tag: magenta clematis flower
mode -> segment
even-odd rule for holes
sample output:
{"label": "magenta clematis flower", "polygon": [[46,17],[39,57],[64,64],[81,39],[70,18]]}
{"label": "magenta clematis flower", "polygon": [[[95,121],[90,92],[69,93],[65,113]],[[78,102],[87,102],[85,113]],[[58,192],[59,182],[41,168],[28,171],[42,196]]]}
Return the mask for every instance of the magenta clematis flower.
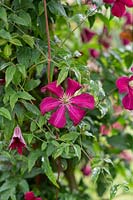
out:
{"label": "magenta clematis flower", "polygon": [[40,197],[35,197],[34,192],[32,191],[28,192],[26,192],[24,196],[24,200],[42,200],[42,198]]}
{"label": "magenta clematis flower", "polygon": [[89,51],[90,55],[94,58],[98,58],[100,54],[99,51],[98,51],[94,49],[89,49]]}
{"label": "magenta clematis flower", "polygon": [[125,95],[123,99],[122,98],[122,103],[125,109],[132,110],[133,110],[133,76],[129,77],[124,76],[119,78],[118,78],[116,82],[116,85],[119,91],[119,93],[126,93],[126,97]]}
{"label": "magenta clematis flower", "polygon": [[66,111],[67,111],[70,118],[73,122],[74,126],[78,125],[85,115],[85,108],[92,109],[94,109],[94,104],[95,104],[93,96],[87,93],[83,93],[79,95],[74,94],[81,88],[81,85],[77,82],[76,81],[69,78],[67,80],[67,88],[65,93],[63,89],[60,85],[58,87],[57,85],[57,81],[52,82],[45,86],[41,88],[41,91],[44,92],[47,90],[57,96],[57,98],[52,97],[48,97],[44,98],[40,104],[40,108],[41,112],[43,115],[47,112],[54,110],[49,120],[48,121],[50,124],[58,128],[63,128],[66,124],[66,119],[65,115]]}
{"label": "magenta clematis flower", "polygon": [[17,149],[18,153],[21,155],[22,155],[22,151],[25,146],[26,148],[26,144],[22,135],[21,130],[19,126],[15,127],[13,135],[11,141],[9,145],[9,148],[10,150]]}
{"label": "magenta clematis flower", "polygon": [[132,14],[128,12],[127,12],[122,16],[126,19],[125,24],[126,25],[132,25],[133,23],[133,14]]}
{"label": "magenta clematis flower", "polygon": [[90,40],[97,34],[93,32],[86,28],[83,28],[81,34],[81,38],[83,43],[86,43],[90,41]]}
{"label": "magenta clematis flower", "polygon": [[113,15],[119,17],[119,18],[123,16],[126,10],[126,6],[129,7],[133,7],[133,0],[104,0],[104,2],[109,4],[113,4],[111,11]]}
{"label": "magenta clematis flower", "polygon": [[90,165],[87,165],[83,167],[82,170],[84,176],[90,176],[92,172]]}

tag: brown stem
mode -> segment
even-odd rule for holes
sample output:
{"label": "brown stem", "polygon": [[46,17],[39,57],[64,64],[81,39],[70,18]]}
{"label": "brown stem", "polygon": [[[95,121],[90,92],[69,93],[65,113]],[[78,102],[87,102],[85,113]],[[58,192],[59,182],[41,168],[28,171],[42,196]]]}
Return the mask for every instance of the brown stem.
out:
{"label": "brown stem", "polygon": [[51,57],[51,51],[50,38],[49,29],[48,20],[47,9],[47,5],[46,0],[44,0],[44,12],[45,16],[46,30],[47,39],[48,47],[48,64],[47,69],[48,79],[48,83],[50,83],[50,71]]}
{"label": "brown stem", "polygon": [[72,191],[77,190],[77,185],[74,173],[74,169],[71,163],[71,161],[68,161],[68,166],[66,171],[64,172],[69,185],[70,190]]}

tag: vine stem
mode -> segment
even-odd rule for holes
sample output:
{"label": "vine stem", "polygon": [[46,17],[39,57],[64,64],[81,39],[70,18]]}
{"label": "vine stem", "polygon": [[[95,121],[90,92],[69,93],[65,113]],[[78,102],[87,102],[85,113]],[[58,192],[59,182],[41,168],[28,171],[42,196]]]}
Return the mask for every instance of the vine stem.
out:
{"label": "vine stem", "polygon": [[48,46],[48,62],[47,71],[48,83],[50,83],[50,72],[51,58],[51,51],[50,38],[49,29],[48,20],[47,9],[47,5],[46,0],[44,0],[44,13],[45,17],[46,29],[47,40]]}

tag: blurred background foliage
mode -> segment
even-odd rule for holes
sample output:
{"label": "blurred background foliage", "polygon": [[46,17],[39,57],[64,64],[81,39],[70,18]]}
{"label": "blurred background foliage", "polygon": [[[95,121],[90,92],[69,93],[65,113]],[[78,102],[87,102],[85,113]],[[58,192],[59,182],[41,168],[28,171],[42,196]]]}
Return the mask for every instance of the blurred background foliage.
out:
{"label": "blurred background foliage", "polygon": [[[107,200],[118,199],[131,200],[133,195],[133,156],[132,152],[133,148],[133,135],[132,130],[133,126],[132,115],[132,111],[124,110],[121,101],[123,95],[119,95],[115,83],[117,78],[123,75],[127,76],[132,74],[131,69],[133,59],[131,39],[127,45],[123,44],[120,34],[128,29],[130,31],[131,27],[125,28],[125,23],[126,17],[118,18],[111,15],[110,6],[101,1],[86,1],[77,0],[73,1],[47,0],[47,8],[50,32],[52,61],[51,59],[51,81],[57,79],[58,84],[63,84],[66,78],[70,77],[83,84],[84,90],[90,93],[94,96],[96,102],[95,109],[87,112],[86,116],[78,126],[74,127],[68,118],[66,127],[60,130],[48,124],[49,113],[42,116],[39,110],[39,105],[44,95],[40,93],[40,88],[47,83],[47,51],[48,53],[43,0],[1,0],[0,3],[0,200],[16,200],[23,199],[24,193],[28,191],[33,191],[44,200],[58,199],[61,200]],[[8,148],[14,129],[17,124],[20,126],[27,145],[27,149],[25,149],[22,156],[18,155],[16,151],[9,151]],[[94,35],[87,43],[81,38],[84,28],[94,33]],[[82,169],[88,165],[91,167],[91,172],[87,176]],[[91,49],[98,51],[98,56],[93,56],[90,52]],[[129,9],[130,14],[133,9]]]}

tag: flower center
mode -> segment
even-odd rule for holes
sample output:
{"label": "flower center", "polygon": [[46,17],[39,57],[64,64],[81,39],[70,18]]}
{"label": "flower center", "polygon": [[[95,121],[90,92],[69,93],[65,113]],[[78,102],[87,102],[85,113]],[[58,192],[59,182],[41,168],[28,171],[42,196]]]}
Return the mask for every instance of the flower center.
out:
{"label": "flower center", "polygon": [[129,80],[129,85],[133,90],[133,80],[132,80],[130,82]]}
{"label": "flower center", "polygon": [[61,100],[63,104],[67,104],[71,101],[70,100],[71,97],[67,95],[66,96],[65,92]]}

